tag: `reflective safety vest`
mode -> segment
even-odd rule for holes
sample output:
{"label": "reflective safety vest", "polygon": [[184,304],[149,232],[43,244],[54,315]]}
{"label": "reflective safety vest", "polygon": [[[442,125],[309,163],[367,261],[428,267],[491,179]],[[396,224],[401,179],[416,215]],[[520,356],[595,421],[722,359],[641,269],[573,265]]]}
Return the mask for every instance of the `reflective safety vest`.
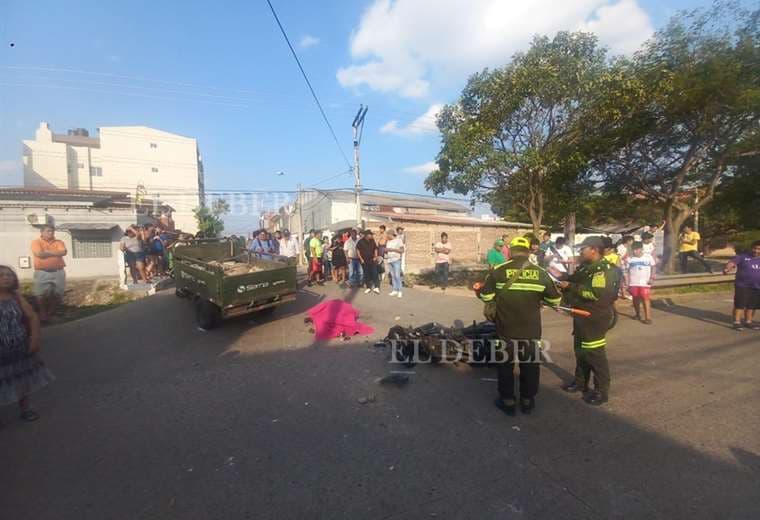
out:
{"label": "reflective safety vest", "polygon": [[570,285],[568,290],[570,303],[575,307],[585,310],[592,314],[588,317],[574,317],[574,334],[580,337],[581,348],[597,348],[606,346],[606,333],[612,318],[614,301],[617,297],[620,278],[620,270],[602,258],[599,262],[581,266],[569,279]]}
{"label": "reflective safety vest", "polygon": [[554,306],[560,303],[560,294],[551,278],[544,269],[528,262],[526,255],[511,259],[494,267],[493,271],[488,275],[479,296],[485,303],[493,303],[496,307],[496,325],[499,336],[504,339],[541,339],[541,318],[540,311],[542,300]]}

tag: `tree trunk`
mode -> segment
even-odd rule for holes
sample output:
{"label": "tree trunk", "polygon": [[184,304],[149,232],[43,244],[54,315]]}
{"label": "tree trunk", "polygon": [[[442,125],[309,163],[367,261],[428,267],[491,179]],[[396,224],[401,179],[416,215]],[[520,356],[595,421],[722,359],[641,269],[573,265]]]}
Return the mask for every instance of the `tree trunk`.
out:
{"label": "tree trunk", "polygon": [[568,245],[573,248],[575,244],[576,216],[576,212],[572,212],[566,215],[564,223],[564,235]]}
{"label": "tree trunk", "polygon": [[689,211],[681,211],[669,204],[666,208],[665,213],[665,221],[663,245],[663,255],[661,265],[661,269],[667,274],[674,274],[677,272],[676,263],[678,256],[678,238],[681,225],[685,222],[689,215]]}
{"label": "tree trunk", "polygon": [[537,210],[535,205],[531,202],[528,208],[528,212],[531,223],[533,228],[533,232],[534,236],[538,238],[541,230],[542,218],[542,214]]}

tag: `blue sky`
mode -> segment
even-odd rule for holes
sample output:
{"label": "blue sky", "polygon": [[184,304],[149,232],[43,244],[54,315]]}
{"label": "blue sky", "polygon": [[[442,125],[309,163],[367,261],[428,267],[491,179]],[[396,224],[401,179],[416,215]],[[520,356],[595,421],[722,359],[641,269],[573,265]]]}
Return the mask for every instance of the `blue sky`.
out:
{"label": "blue sky", "polygon": [[[208,186],[212,189],[293,190],[298,182],[307,187],[349,169],[324,125],[264,0],[212,4],[205,1],[161,2],[137,0],[129,2],[0,0],[0,186],[20,183],[21,139],[32,137],[39,121],[48,121],[55,131],[113,125],[146,125],[197,138],[204,158]],[[629,52],[677,10],[709,4],[679,0],[566,0],[560,3],[546,0],[431,0],[273,1],[346,152],[351,157],[351,122],[360,102],[369,106],[362,149],[362,177],[366,187],[422,193],[426,168],[438,150],[438,137],[431,122],[439,104],[454,101],[469,74],[485,66],[503,65],[514,51],[524,48],[531,34],[583,28],[595,31],[615,52]],[[353,179],[347,174],[323,183],[319,187],[351,187]]]}

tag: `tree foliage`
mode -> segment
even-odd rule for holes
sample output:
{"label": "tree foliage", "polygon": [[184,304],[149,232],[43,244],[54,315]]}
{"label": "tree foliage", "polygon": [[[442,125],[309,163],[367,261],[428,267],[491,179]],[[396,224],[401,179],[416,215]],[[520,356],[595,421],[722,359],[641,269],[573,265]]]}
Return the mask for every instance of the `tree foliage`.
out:
{"label": "tree foliage", "polygon": [[192,210],[195,217],[199,231],[199,235],[203,237],[210,238],[216,237],[220,235],[224,229],[223,215],[229,212],[229,203],[225,200],[220,198],[213,201],[211,207],[203,205]]}
{"label": "tree foliage", "polygon": [[535,37],[528,52],[515,55],[510,63],[503,68],[481,71],[470,78],[457,103],[445,106],[439,115],[438,124],[442,137],[442,147],[437,158],[438,169],[430,174],[425,182],[427,188],[437,193],[452,190],[459,193],[472,193],[498,207],[515,205],[527,214],[537,233],[550,205],[564,199],[566,208],[570,208],[584,188],[583,175],[588,170],[587,145],[577,123],[585,105],[594,94],[598,77],[605,67],[605,50],[598,45],[596,37],[591,34],[560,32],[553,38]]}
{"label": "tree foliage", "polygon": [[729,172],[716,191],[714,200],[701,214],[700,230],[711,236],[721,235],[725,236],[748,230],[760,230],[760,212],[757,207],[760,202],[760,156],[742,158],[737,164],[736,168]]}
{"label": "tree foliage", "polygon": [[[595,133],[607,152],[598,157],[597,169],[607,192],[646,198],[661,206],[666,224],[665,255],[672,263],[679,228],[694,212],[712,200],[721,181],[740,159],[760,152],[760,24],[760,11],[748,12],[732,4],[720,4],[708,11],[696,11],[676,16],[632,58],[616,61],[601,83],[601,94],[583,122],[587,132]],[[698,189],[701,194],[699,200],[693,195]]]}

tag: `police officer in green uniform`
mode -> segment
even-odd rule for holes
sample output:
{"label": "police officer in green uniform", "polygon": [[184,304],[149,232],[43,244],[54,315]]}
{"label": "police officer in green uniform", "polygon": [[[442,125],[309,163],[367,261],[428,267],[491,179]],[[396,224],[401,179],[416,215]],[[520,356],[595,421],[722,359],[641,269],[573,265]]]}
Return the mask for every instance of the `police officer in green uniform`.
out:
{"label": "police officer in green uniform", "polygon": [[560,293],[551,278],[545,270],[529,261],[530,241],[523,237],[518,237],[509,242],[512,259],[494,266],[478,296],[486,303],[486,316],[496,324],[498,334],[504,348],[500,358],[492,360],[497,363],[499,396],[494,404],[508,415],[513,416],[516,409],[514,367],[515,349],[519,365],[519,390],[521,411],[529,415],[535,406],[535,396],[538,392],[540,372],[541,306],[542,300],[554,306],[560,303]]}
{"label": "police officer in green uniform", "polygon": [[[573,306],[591,312],[591,317],[573,317],[574,350],[576,358],[575,380],[562,386],[563,390],[572,393],[581,391],[585,402],[592,405],[601,405],[608,401],[610,384],[610,372],[606,352],[606,334],[613,315],[613,304],[616,298],[619,284],[619,270],[604,260],[604,241],[599,237],[587,237],[580,246],[581,267],[563,283],[559,284],[569,296],[569,301]],[[593,372],[596,389],[590,390],[589,385],[590,377]]]}

